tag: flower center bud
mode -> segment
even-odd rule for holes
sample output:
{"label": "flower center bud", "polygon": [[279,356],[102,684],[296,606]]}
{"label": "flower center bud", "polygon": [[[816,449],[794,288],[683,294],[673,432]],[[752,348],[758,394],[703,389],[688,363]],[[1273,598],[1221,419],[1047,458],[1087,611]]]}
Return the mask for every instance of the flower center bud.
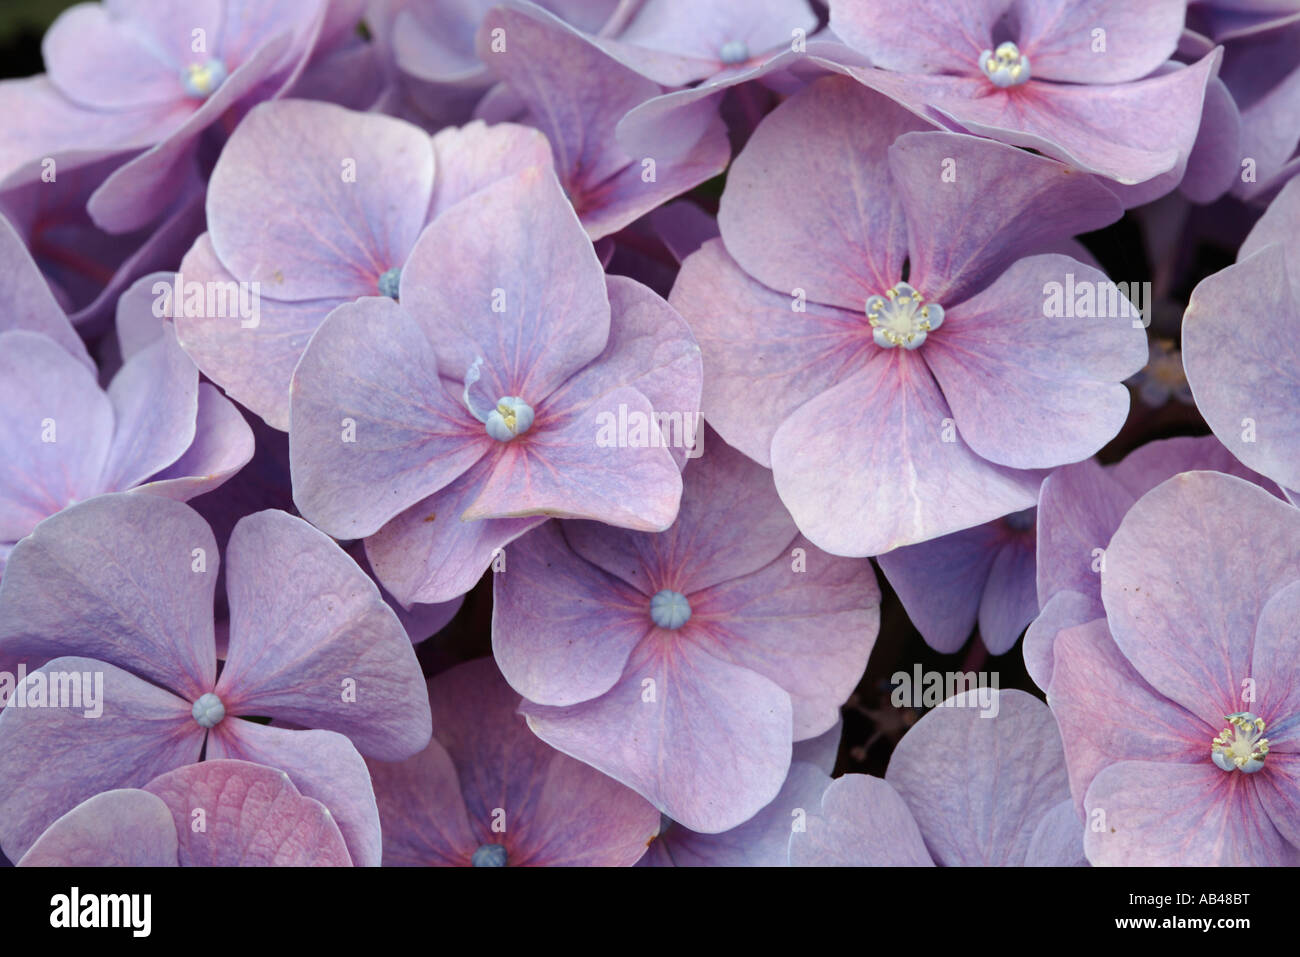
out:
{"label": "flower center bud", "polygon": [[467,371],[463,393],[463,403],[472,415],[484,424],[487,434],[498,441],[508,442],[528,431],[534,422],[535,414],[533,408],[519,396],[505,396],[498,399],[495,407],[486,413],[476,407],[470,393],[471,388],[480,378],[480,367],[484,360],[479,356]]}
{"label": "flower center bud", "polygon": [[401,272],[401,267],[393,267],[378,277],[377,285],[379,294],[398,301]]}
{"label": "flower center bud", "polygon": [[224,704],[218,696],[210,692],[204,694],[192,704],[192,714],[198,725],[206,729],[211,729],[221,722],[225,716]]}
{"label": "flower center bud", "polygon": [[918,348],[925,342],[928,333],[941,325],[944,317],[944,309],[936,303],[925,304],[922,296],[906,282],[900,282],[883,296],[875,295],[867,299],[865,305],[867,318],[872,328],[874,342],[882,348],[902,347],[911,350]]}
{"label": "flower center bud", "polygon": [[508,851],[502,844],[488,843],[479,846],[472,855],[471,866],[478,867],[505,867],[508,863]]}
{"label": "flower center bud", "polygon": [[224,64],[220,59],[212,58],[203,63],[191,63],[181,71],[181,79],[184,90],[188,96],[198,99],[205,99],[218,89],[227,78],[228,74]]}
{"label": "flower center bud", "polygon": [[664,589],[655,594],[650,600],[650,615],[656,626],[668,630],[678,630],[688,622],[692,614],[689,602],[681,592]]}
{"label": "flower center bud", "polygon": [[1017,45],[1009,41],[999,44],[995,51],[987,49],[982,52],[979,62],[983,72],[994,85],[1000,88],[1006,88],[1023,84],[1031,78],[1031,70],[1029,58],[1021,53]]}
{"label": "flower center bud", "polygon": [[1224,716],[1229,726],[1221,731],[1211,742],[1211,758],[1218,767],[1227,772],[1238,770],[1249,774],[1262,770],[1269,748],[1268,739],[1263,736],[1265,721],[1249,711]]}
{"label": "flower center bud", "polygon": [[746,42],[739,40],[732,40],[723,44],[719,51],[719,58],[722,63],[728,65],[736,65],[744,62],[749,59],[750,54]]}

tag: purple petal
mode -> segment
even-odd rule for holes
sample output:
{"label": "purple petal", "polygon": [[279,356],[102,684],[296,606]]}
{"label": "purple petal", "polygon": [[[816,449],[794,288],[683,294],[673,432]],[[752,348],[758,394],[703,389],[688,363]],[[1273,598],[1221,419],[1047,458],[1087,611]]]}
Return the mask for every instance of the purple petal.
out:
{"label": "purple petal", "polygon": [[1241,157],[1245,155],[1241,146],[1242,121],[1238,107],[1222,78],[1215,77],[1207,87],[1200,130],[1188,159],[1186,171],[1179,190],[1194,203],[1207,204],[1218,199],[1239,182]]}
{"label": "purple petal", "polygon": [[[1176,51],[1186,12],[1186,0],[1153,0],[1137,5],[1118,0],[1019,0],[1013,5],[1013,14],[1019,17],[1018,47],[1031,60],[1034,77],[1070,83],[1107,84],[1140,79],[1155,70]],[[1097,30],[1102,30],[1103,50],[1096,50]]]}
{"label": "purple petal", "polygon": [[1005,470],[974,455],[951,428],[951,412],[923,360],[901,350],[876,350],[863,370],[799,408],[778,430],[773,440],[772,458],[778,492],[803,533],[828,553],[851,556],[875,555],[965,528],[1032,506],[1040,478],[1033,473]]}
{"label": "purple petal", "polygon": [[1204,720],[1215,724],[1222,716],[1242,711],[1242,681],[1249,676],[1253,640],[1260,613],[1267,598],[1283,585],[1300,578],[1300,512],[1240,478],[1208,472],[1191,472],[1178,475],[1148,493],[1133,506],[1111,540],[1102,577],[1102,594],[1115,642],[1150,686]]}
{"label": "purple petal", "polygon": [[353,863],[360,867],[380,866],[382,846],[378,811],[365,761],[346,737],[330,731],[285,729],[236,719],[226,719],[208,735],[206,760],[235,759],[280,769],[287,773],[300,793],[323,804],[333,817],[345,841]]}
{"label": "purple petal", "polygon": [[1049,281],[1064,285],[1072,274],[1093,285],[1108,283],[1103,274],[1063,256],[1047,255],[1020,260],[981,294],[949,310],[942,327],[925,342],[924,357],[939,382],[963,437],[976,453],[996,463],[1022,469],[1050,467],[1079,460],[1093,454],[1118,433],[1128,415],[1130,395],[1122,380],[1141,369],[1147,361],[1147,339],[1139,321],[1128,315],[1080,319],[1052,316],[1038,306]]}
{"label": "purple petal", "polygon": [[1001,655],[1010,650],[1039,610],[1035,589],[1035,554],[1033,537],[1019,536],[1001,547],[992,566],[979,611],[980,636],[991,655]]}
{"label": "purple petal", "polygon": [[820,809],[808,815],[805,831],[792,833],[789,844],[789,864],[796,867],[931,866],[935,863],[926,848],[916,821],[895,788],[884,779],[858,774],[848,774],[832,782],[823,795]]}
{"label": "purple petal", "polygon": [[1052,648],[1054,664],[1047,699],[1059,724],[1069,767],[1070,789],[1079,810],[1091,782],[1103,768],[1128,760],[1187,763],[1200,761],[1211,767],[1208,746],[1218,728],[1206,718],[1196,716],[1156,692],[1136,671],[1111,638],[1103,619],[1059,631]]}
{"label": "purple petal", "polygon": [[165,315],[155,315],[155,304],[159,297],[152,291],[155,283],[172,284],[175,274],[168,272],[155,272],[141,277],[131,284],[118,298],[114,318],[114,330],[117,336],[118,348],[123,364],[152,343],[162,338],[165,330]]}
{"label": "purple petal", "polygon": [[94,223],[101,229],[114,234],[127,233],[144,228],[153,223],[178,201],[194,171],[199,135],[242,99],[252,93],[276,62],[289,47],[289,38],[283,34],[270,38],[251,58],[232,71],[226,81],[163,140],[121,166],[108,176],[90,197],[86,208]]}
{"label": "purple petal", "polygon": [[38,839],[16,865],[27,867],[178,867],[177,831],[168,806],[148,792],[135,789],[118,789],[101,793],[83,802],[53,823]]}
{"label": "purple petal", "polygon": [[[1265,719],[1267,734],[1272,749],[1287,752],[1300,752],[1300,656],[1297,652],[1294,625],[1300,618],[1300,582],[1292,582],[1273,594],[1261,609],[1255,636],[1250,672],[1255,682],[1253,705],[1249,709]],[[1294,841],[1300,832],[1293,830],[1288,836]]]}
{"label": "purple petal", "polygon": [[751,670],[722,661],[692,644],[652,638],[633,651],[621,681],[603,697],[568,708],[553,708],[525,703],[522,709],[532,730],[546,743],[589,764],[639,792],[672,819],[700,832],[713,833],[728,830],[746,821],[774,799],[788,774],[791,742],[791,703],[788,694],[773,682]]}
{"label": "purple petal", "polygon": [[498,181],[450,208],[424,231],[401,276],[401,301],[422,324],[438,356],[440,372],[446,377],[461,382],[475,358],[483,358],[481,388],[495,397],[520,396],[535,407],[563,382],[601,353],[609,336],[609,304],[599,260],[550,170],[543,167],[535,167]]}
{"label": "purple petal", "polygon": [[1300,256],[1296,255],[1291,239],[1296,229],[1300,227],[1300,186],[1289,182],[1278,194],[1252,228],[1240,246],[1236,262],[1241,263],[1269,245],[1281,243],[1285,250],[1288,276],[1292,281],[1293,294],[1300,296]]}
{"label": "purple petal", "polygon": [[[284,771],[240,761],[212,760],[167,772],[146,785],[144,791],[162,800],[174,819],[174,829],[179,839],[179,859],[182,866],[296,866],[351,866],[351,861],[342,835],[329,810],[316,800],[302,796]],[[203,829],[196,829],[195,810],[203,810]]]}
{"label": "purple petal", "polygon": [[[1051,160],[981,138],[945,132],[918,132],[902,135],[889,149],[889,170],[906,216],[910,258],[909,282],[930,301],[938,302],[951,312],[1022,257],[1042,252],[1049,244],[1108,225],[1122,215],[1122,205],[1095,178]],[[1036,305],[1044,301],[1041,283],[1023,302]],[[1045,272],[1048,262],[1073,269],[1073,262],[1064,258],[1040,261]],[[891,277],[886,289],[901,277]]]}
{"label": "purple petal", "polygon": [[212,610],[219,559],[214,535],[200,516],[186,505],[158,497],[125,493],[100,496],[65,510],[43,523],[12,551],[0,587],[0,651],[9,659],[79,653],[125,668],[191,701],[211,690],[216,676]]}
{"label": "purple petal", "polygon": [[[621,276],[608,276],[606,281],[611,309],[610,333],[604,350],[584,372],[575,375],[548,397],[537,413],[558,416],[591,406],[593,402],[601,402],[601,409],[615,415],[618,406],[607,401],[604,392],[611,392],[618,386],[632,386],[648,400],[659,421],[662,437],[679,465],[702,453],[703,436],[699,413],[702,377],[701,353],[689,326],[673,307],[642,284]],[[590,374],[593,366],[599,368],[599,375]]]}
{"label": "purple petal", "polygon": [[270,715],[303,726],[345,733],[363,753],[381,760],[401,760],[423,748],[430,735],[424,682],[408,637],[375,585],[337,544],[302,520],[281,511],[268,510],[243,518],[235,527],[227,547],[227,589],[231,612],[229,653],[216,692],[230,714]]}
{"label": "purple petal", "polygon": [[715,218],[690,201],[683,199],[666,204],[651,212],[648,217],[658,236],[679,263],[709,240],[721,236]]}
{"label": "purple petal", "polygon": [[1296,866],[1300,861],[1300,851],[1280,836],[1260,801],[1256,786],[1243,774],[1226,774],[1207,760],[1193,765],[1127,761],[1103,769],[1087,792],[1086,809],[1090,817],[1102,811],[1107,826],[1097,831],[1089,827],[1083,836],[1087,858],[1096,866]]}
{"label": "purple petal", "polygon": [[533,128],[505,123],[492,126],[476,121],[459,128],[445,128],[432,137],[436,169],[428,221],[433,220],[457,203],[499,180],[518,173],[532,166],[547,166],[552,163],[550,147],[544,135]]}
{"label": "purple petal", "polygon": [[994,711],[989,715],[977,702],[976,692],[965,692],[928,713],[903,737],[891,756],[886,778],[898,791],[913,814],[937,863],[948,866],[1022,866],[1038,821],[1069,794],[1060,733],[1049,709],[1033,696],[1018,690],[994,691]]}
{"label": "purple petal", "polygon": [[1052,471],[1041,487],[1037,526],[1037,597],[1043,608],[1056,593],[1069,590],[1088,597],[1097,596],[1097,618],[1102,614],[1100,603],[1100,570],[1104,562],[1104,550],[1123,517],[1141,491],[1127,491],[1112,471],[1105,469],[1094,460],[1089,459]]}
{"label": "purple petal", "polygon": [[[630,653],[653,629],[647,596],[580,557],[565,539],[568,531],[586,530],[585,523],[565,523],[547,522],[509,547],[505,574],[494,575],[492,639],[494,657],[510,685],[531,702],[561,707],[589,700],[608,692],[623,674]],[[594,524],[589,528],[596,534],[610,529]]]}
{"label": "purple petal", "polygon": [[[495,8],[485,17],[479,33],[479,54],[497,78],[508,84],[553,146],[556,173],[593,240],[617,231],[658,205],[721,172],[730,156],[724,127],[709,103],[685,111],[680,123],[658,140],[658,150],[648,157],[654,161],[654,178],[644,179],[642,158],[629,155],[614,136],[617,124],[632,108],[660,94],[663,88],[613,58],[585,36],[539,8]],[[503,29],[509,40],[505,50],[492,50],[492,33]],[[602,94],[595,100],[589,95],[594,83]]]}
{"label": "purple petal", "polygon": [[1104,619],[1104,611],[1099,595],[1085,595],[1065,589],[1055,592],[1026,630],[1022,651],[1027,672],[1037,686],[1045,691],[1050,687],[1054,668],[1054,643],[1058,634],[1065,629]]}
{"label": "purple petal", "polygon": [[[381,595],[397,616],[414,645],[422,642],[436,634],[453,619],[463,604],[463,596],[444,602],[429,604],[417,603],[406,609],[379,583]],[[345,550],[372,579],[378,580],[366,557],[364,542],[358,541],[347,546]]]}
{"label": "purple petal", "polygon": [[1267,772],[1258,783],[1257,798],[1276,829],[1294,846],[1300,847],[1300,828],[1297,824],[1300,819],[1300,756],[1295,753],[1293,740],[1285,746],[1287,750],[1270,751],[1267,760],[1268,765]]}
{"label": "purple petal", "polygon": [[193,442],[180,458],[154,476],[141,490],[179,500],[186,501],[219,487],[251,460],[255,450],[255,442],[253,432],[239,410],[210,383],[200,382],[198,392],[198,408]]}
{"label": "purple petal", "polygon": [[101,478],[113,433],[113,409],[88,369],[53,340],[32,331],[0,332],[0,403],[7,412],[0,423],[0,446],[6,453],[0,480],[0,540],[15,541],[30,532],[38,522],[66,506],[103,490]]}
{"label": "purple petal", "polygon": [[[901,196],[890,186],[888,156],[889,144],[906,131],[928,128],[926,123],[847,77],[827,78],[796,94],[765,118],[732,166],[721,202],[719,224],[727,250],[745,272],[784,297],[802,289],[811,301],[861,313],[868,296],[884,293],[901,279],[908,239]],[[787,215],[791,196],[799,196],[799,216]]]}
{"label": "purple petal", "polygon": [[160,4],[136,4],[80,5],[68,10],[54,22],[42,43],[42,53],[51,79],[68,98],[90,107],[117,110],[172,103],[186,98],[181,71],[190,63],[200,63],[204,58],[191,50],[191,30],[198,29],[215,40],[221,35],[221,0],[198,0],[183,11]]}
{"label": "purple petal", "polygon": [[827,731],[816,737],[803,740],[795,743],[791,761],[811,764],[819,768],[827,775],[833,773],[837,762],[843,729],[843,723],[841,718]]}
{"label": "purple petal", "polygon": [[930,647],[944,654],[954,653],[964,645],[976,622],[988,577],[1003,537],[997,523],[980,525],[918,544],[896,549],[877,558],[881,568],[898,595],[910,619]]}
{"label": "purple petal", "polygon": [[667,85],[681,85],[707,77],[735,64],[727,55],[729,46],[743,48],[745,62],[790,45],[793,30],[800,30],[806,35],[815,32],[817,20],[806,0],[716,0],[703,8],[687,0],[650,0],[640,6],[624,30],[618,34],[620,48],[629,47],[628,53],[648,51],[661,55],[654,63],[664,75],[648,73]]}
{"label": "purple petal", "polygon": [[251,111],[228,142],[212,175],[208,203],[209,236],[220,262],[240,280],[256,282],[278,300],[293,301],[378,295],[377,279],[389,269],[403,266],[423,227],[434,180],[434,153],[428,137],[417,127],[389,117],[352,112],[331,104],[299,101],[265,103]]}
{"label": "purple petal", "polygon": [[[538,409],[538,421],[523,441],[510,442],[497,456],[489,475],[462,516],[466,520],[540,515],[594,520],[644,531],[662,531],[672,524],[677,514],[681,495],[681,474],[674,455],[659,430],[650,401],[637,389],[620,384],[625,372],[614,364],[596,363],[563,388],[556,402],[562,408],[553,416],[548,405]],[[648,441],[603,444],[601,437],[624,415],[647,424]],[[574,412],[562,407],[571,403],[578,407]]]}
{"label": "purple petal", "polygon": [[1191,437],[1187,436],[1151,441],[1133,451],[1111,469],[1110,473],[1118,483],[1130,492],[1134,500],[1172,476],[1184,471],[1215,471],[1243,478],[1275,494],[1280,490],[1261,475],[1247,468],[1213,435]]}
{"label": "purple petal", "polygon": [[[1183,356],[1187,379],[1199,409],[1215,434],[1244,464],[1287,487],[1300,487],[1300,429],[1293,413],[1300,400],[1300,379],[1295,370],[1300,351],[1290,330],[1300,327],[1300,304],[1292,290],[1283,245],[1271,245],[1203,281],[1193,292],[1183,323]],[[1244,301],[1260,313],[1254,321],[1242,323],[1238,318]]]}
{"label": "purple petal", "polygon": [[426,866],[468,866],[479,842],[469,820],[456,769],[445,748],[435,736],[423,751],[399,763],[367,762],[373,783],[382,826],[384,865],[403,867]]}
{"label": "purple petal", "polygon": [[180,347],[171,328],[166,328],[162,336],[127,360],[110,384],[107,393],[114,409],[116,425],[114,439],[102,478],[103,489],[110,491],[131,489],[176,462],[195,439],[198,408],[198,372],[193,362]]}
{"label": "purple petal", "polygon": [[1067,798],[1056,805],[1043,816],[1035,830],[1026,853],[1025,866],[1036,867],[1088,866],[1083,844],[1085,827],[1078,814],[1071,799]]}
{"label": "purple petal", "polygon": [[1033,80],[1013,90],[993,90],[982,76],[905,76],[851,67],[846,70],[861,82],[916,110],[928,105],[939,117],[973,134],[1015,146],[1027,147],[1086,172],[1093,172],[1127,185],[1142,183],[1174,170],[1176,174],[1167,188],[1175,186],[1199,131],[1206,86],[1217,71],[1221,54],[1217,50],[1189,67],[1130,83],[1097,85],[1049,83]]}
{"label": "purple petal", "polygon": [[656,852],[664,855],[665,863],[675,866],[734,867],[788,867],[790,839],[796,828],[806,825],[807,817],[820,807],[821,797],[831,783],[826,771],[814,765],[796,760],[791,765],[786,781],[776,798],[748,821],[728,831],[717,834],[699,834],[677,824],[670,825],[654,842],[646,857]]}

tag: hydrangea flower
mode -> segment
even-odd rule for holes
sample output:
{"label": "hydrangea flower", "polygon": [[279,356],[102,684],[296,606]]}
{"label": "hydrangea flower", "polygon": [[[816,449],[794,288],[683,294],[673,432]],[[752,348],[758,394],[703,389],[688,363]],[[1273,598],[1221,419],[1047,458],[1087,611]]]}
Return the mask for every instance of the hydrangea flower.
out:
{"label": "hydrangea flower", "polygon": [[714,833],[738,826],[775,798],[787,777],[792,743],[820,735],[838,721],[838,711],[865,668],[879,625],[879,593],[870,563],[826,556],[800,535],[774,490],[770,474],[714,437],[703,456],[685,467],[682,510],[672,528],[660,534],[615,530],[584,522],[550,523],[512,545],[506,572],[494,576],[493,651],[507,680],[526,700],[522,710],[540,738],[632,787],[674,820],[695,831]]}
{"label": "hydrangea flower", "polygon": [[199,367],[233,397],[280,430],[289,430],[289,381],[310,337],[334,307],[363,297],[397,296],[401,274],[425,225],[460,200],[508,173],[550,160],[544,138],[522,127],[473,124],[461,130],[446,130],[432,138],[413,125],[382,115],[357,113],[332,104],[287,100],[259,105],[240,124],[213,171],[207,201],[208,229],[180,264],[185,285],[196,282],[205,290],[221,284],[244,283],[259,293],[259,315],[254,318],[172,302],[178,338]]}
{"label": "hydrangea flower", "polygon": [[1060,733],[1049,709],[1034,697],[1017,690],[993,690],[999,701],[995,718],[983,716],[973,692],[962,692],[928,713],[903,737],[892,756],[884,779],[850,773],[834,781],[824,792],[819,808],[809,810],[804,830],[791,833],[788,856],[792,866],[1064,866],[1082,863],[1082,822],[1071,807]]}
{"label": "hydrangea flower", "polygon": [[[725,128],[712,103],[701,102],[674,113],[672,126],[664,125],[643,152],[638,145],[621,143],[615,130],[628,111],[663,93],[665,88],[608,54],[587,37],[539,8],[500,6],[488,13],[479,34],[479,55],[506,88],[499,102],[480,105],[480,117],[519,120],[539,128],[551,142],[557,175],[588,233],[594,240],[616,232],[659,205],[722,172],[731,156]],[[504,30],[505,49],[495,51],[493,35]]]}
{"label": "hydrangea flower", "polygon": [[780,496],[804,534],[831,554],[871,556],[984,523],[1033,505],[1042,470],[1091,455],[1118,431],[1128,411],[1129,394],[1120,383],[1146,362],[1145,334],[1121,305],[1094,318],[1067,318],[1051,309],[1049,290],[1072,284],[1103,291],[1109,284],[1098,270],[1045,248],[1119,217],[1120,203],[1093,177],[1011,147],[960,134],[918,131],[923,124],[909,113],[847,77],[829,77],[804,88],[765,119],[731,168],[718,217],[722,235],[686,259],[670,298],[700,339],[705,365],[703,412],[726,441],[773,470]]}
{"label": "hydrangea flower", "polygon": [[1178,473],[1196,470],[1215,471],[1234,475],[1278,493],[1276,486],[1240,464],[1215,437],[1181,437],[1150,442],[1129,454],[1121,462],[1105,467],[1091,459],[1055,470],[1043,483],[1038,510],[1038,539],[1036,561],[1038,603],[1042,610],[1026,632],[1023,648],[1028,675],[1045,691],[1050,685],[1053,663],[1052,644],[1062,629],[1105,617],[1100,576],[1106,560],[1106,547],[1127,511],[1144,494]]}
{"label": "hydrangea flower", "polygon": [[1300,860],[1300,657],[1294,626],[1300,610],[1300,511],[1235,475],[1186,471],[1149,491],[1129,510],[1109,544],[1101,577],[1106,618],[1062,631],[1053,644],[1054,665],[1047,697],[1061,727],[1074,802],[1086,815],[1085,851],[1091,863],[1137,865],[1296,865]]}
{"label": "hydrangea flower", "polygon": [[[468,591],[506,544],[551,516],[587,518],[649,531],[663,530],[675,519],[682,487],[678,461],[681,423],[696,421],[700,384],[700,352],[684,321],[663,300],[630,279],[604,276],[588,239],[550,169],[539,165],[497,182],[454,206],[426,229],[401,274],[400,301],[370,297],[335,309],[315,333],[293,376],[290,445],[294,497],[303,516],[338,539],[365,537],[368,560],[385,587],[403,604],[443,602]],[[663,435],[655,414],[668,416],[669,435]]]}
{"label": "hydrangea flower", "polygon": [[6,267],[0,280],[0,403],[7,410],[0,437],[7,464],[0,474],[0,572],[13,545],[33,530],[41,520],[70,505],[103,493],[134,490],[185,500],[217,487],[247,462],[253,451],[253,436],[234,406],[211,386],[199,382],[198,371],[177,345],[174,335],[147,311],[140,317],[134,300],[123,300],[119,326],[145,325],[144,332],[121,337],[123,365],[104,390],[85,349],[12,229],[0,219],[0,266]]}
{"label": "hydrangea flower", "polygon": [[932,115],[961,130],[1028,148],[1129,186],[1160,178],[1160,187],[1139,194],[1144,202],[1177,186],[1200,128],[1206,87],[1217,72],[1221,54],[1212,52],[1193,65],[1154,75],[1177,49],[1187,0],[1152,0],[1139,4],[1118,4],[1103,0],[978,0],[958,5],[942,0],[915,0],[902,9],[887,0],[831,0],[831,27],[837,36],[869,58],[876,69],[852,69],[854,76],[911,108]]}
{"label": "hydrangea flower", "polygon": [[915,545],[900,548],[878,557],[878,563],[928,645],[941,653],[952,654],[963,646],[978,620],[980,639],[991,654],[1000,655],[1009,650],[1038,612],[1035,579],[1035,511],[1029,508],[988,523]]}
{"label": "hydrangea flower", "polygon": [[[1245,464],[1288,489],[1300,489],[1300,375],[1296,364],[1300,356],[1296,338],[1300,325],[1300,257],[1296,252],[1296,238],[1300,233],[1300,180],[1294,180],[1283,189],[1241,245],[1236,264],[1206,278],[1193,291],[1183,322],[1183,356],[1188,382],[1201,414],[1219,439]],[[1260,312],[1260,322],[1245,327],[1234,321],[1247,301]],[[1224,335],[1231,335],[1231,348],[1224,348]]]}
{"label": "hydrangea flower", "polygon": [[383,827],[386,866],[630,866],[643,855],[659,827],[659,813],[637,794],[591,768],[548,747],[529,731],[518,711],[520,699],[505,682],[489,657],[454,666],[428,682],[435,734],[427,748],[398,765],[369,760]]}
{"label": "hydrangea flower", "polygon": [[[113,493],[76,505],[43,522],[14,549],[0,589],[0,658],[7,662],[48,661],[19,684],[0,718],[0,844],[10,858],[21,857],[52,822],[84,800],[105,790],[142,787],[159,774],[204,759],[235,758],[284,769],[302,793],[325,804],[336,817],[354,862],[364,866],[380,862],[379,821],[362,755],[397,761],[424,748],[431,734],[427,697],[409,639],[373,584],[336,545],[305,522],[281,512],[266,511],[242,519],[229,538],[226,585],[231,611],[229,652],[218,676],[211,604],[219,560],[213,532],[189,506],[155,496]],[[25,707],[15,701],[69,672],[93,676],[102,689],[98,717],[68,707]],[[309,731],[258,723],[267,716]]]}
{"label": "hydrangea flower", "polygon": [[84,801],[50,825],[20,860],[17,866],[142,867],[209,866],[350,866],[352,862],[339,827],[326,805],[302,795],[285,772],[240,760],[211,760],[163,773],[142,787],[108,790]]}
{"label": "hydrangea flower", "polygon": [[[177,190],[207,140],[222,138],[251,104],[286,92],[321,38],[331,7],[329,0],[200,0],[179,4],[165,0],[111,0],[103,4],[80,3],[62,14],[45,35],[42,47],[50,87],[71,103],[84,120],[75,121],[67,108],[55,110],[46,120],[39,116],[48,97],[45,90],[27,85],[10,94],[20,115],[39,130],[34,146],[62,136],[42,133],[42,122],[74,125],[81,137],[65,144],[104,152],[117,146],[125,160],[90,197],[88,209],[97,226],[112,233],[126,233],[148,225],[176,198]],[[103,133],[122,126],[124,141],[103,140]],[[346,31],[356,24],[329,20],[331,30]],[[106,124],[103,114],[111,114],[114,124]]]}

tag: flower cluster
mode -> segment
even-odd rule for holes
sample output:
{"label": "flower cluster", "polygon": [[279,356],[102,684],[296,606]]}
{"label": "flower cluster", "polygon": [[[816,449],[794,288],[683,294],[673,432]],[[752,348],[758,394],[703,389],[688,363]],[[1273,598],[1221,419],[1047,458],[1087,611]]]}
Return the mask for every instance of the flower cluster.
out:
{"label": "flower cluster", "polygon": [[1300,865],[1300,211],[1300,5],[1286,0],[265,0],[106,0],[71,6],[43,36],[44,73],[0,80],[0,723],[0,860],[20,865],[891,866]]}

